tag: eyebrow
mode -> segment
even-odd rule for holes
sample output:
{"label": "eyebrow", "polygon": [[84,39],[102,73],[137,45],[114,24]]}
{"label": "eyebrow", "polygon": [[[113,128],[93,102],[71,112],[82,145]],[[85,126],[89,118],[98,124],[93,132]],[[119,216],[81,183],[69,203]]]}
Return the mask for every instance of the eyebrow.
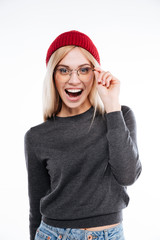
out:
{"label": "eyebrow", "polygon": [[[85,63],[78,66],[79,67],[86,66],[87,65],[91,67],[91,65],[87,63]],[[68,65],[60,64],[58,65],[57,66],[57,67],[61,66],[65,67],[70,68]]]}

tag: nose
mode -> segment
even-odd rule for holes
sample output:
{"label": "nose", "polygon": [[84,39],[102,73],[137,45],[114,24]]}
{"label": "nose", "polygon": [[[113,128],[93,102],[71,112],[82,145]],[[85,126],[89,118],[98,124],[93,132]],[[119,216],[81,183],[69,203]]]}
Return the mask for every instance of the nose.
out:
{"label": "nose", "polygon": [[72,71],[71,76],[70,74],[70,78],[68,82],[68,83],[72,84],[76,84],[75,85],[80,83],[81,82],[78,77],[77,72],[78,71]]}

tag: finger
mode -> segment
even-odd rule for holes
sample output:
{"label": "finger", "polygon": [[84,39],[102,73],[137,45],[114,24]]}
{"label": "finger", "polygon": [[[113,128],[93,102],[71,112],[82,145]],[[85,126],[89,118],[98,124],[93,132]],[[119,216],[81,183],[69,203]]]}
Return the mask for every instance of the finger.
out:
{"label": "finger", "polygon": [[102,83],[102,85],[107,87],[108,89],[111,83],[111,80],[113,84],[119,83],[119,80],[115,77],[108,71],[106,72],[101,69],[102,68],[96,67],[94,68],[95,72],[94,70],[96,77],[97,83],[100,84]]}
{"label": "finger", "polygon": [[102,83],[100,84],[105,85],[105,78],[103,78],[103,77],[105,73],[104,71],[101,71],[98,76],[97,82],[99,83],[97,84]]}
{"label": "finger", "polygon": [[98,80],[99,72],[95,71],[94,72],[96,81],[98,84]]}
{"label": "finger", "polygon": [[103,76],[103,81],[106,83],[104,83],[108,88],[110,85],[112,80],[112,84],[113,82],[114,81],[120,81],[109,72],[106,72]]}
{"label": "finger", "polygon": [[105,79],[105,84],[108,89],[110,85],[112,80],[112,76],[111,75],[109,76]]}
{"label": "finger", "polygon": [[112,74],[108,71],[106,72],[102,70],[102,69],[97,67],[97,68],[94,69],[99,73],[98,79],[98,83],[102,83],[102,85],[106,85],[106,78],[110,75]]}
{"label": "finger", "polygon": [[94,67],[94,70],[100,73],[102,70],[100,67]]}
{"label": "finger", "polygon": [[96,78],[97,83],[100,84],[101,82],[101,75],[100,74],[102,73],[102,69],[100,67],[96,67],[95,66],[94,71]]}
{"label": "finger", "polygon": [[111,81],[113,77],[112,76],[109,72],[104,72],[102,78],[102,85],[107,86],[109,86],[109,82]]}
{"label": "finger", "polygon": [[112,74],[108,71],[106,72],[104,72],[103,79],[104,80],[109,76]]}
{"label": "finger", "polygon": [[119,80],[115,80],[111,79],[109,82],[109,85],[107,87],[108,89],[116,85],[120,87],[120,81]]}

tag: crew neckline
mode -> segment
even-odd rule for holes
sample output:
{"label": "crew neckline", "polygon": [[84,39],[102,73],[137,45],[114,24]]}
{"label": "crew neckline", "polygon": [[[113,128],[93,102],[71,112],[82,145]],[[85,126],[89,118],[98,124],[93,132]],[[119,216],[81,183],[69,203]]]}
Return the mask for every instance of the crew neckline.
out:
{"label": "crew neckline", "polygon": [[92,112],[94,108],[92,105],[89,109],[82,113],[76,115],[63,117],[58,116],[56,115],[52,117],[57,120],[63,120],[61,121],[66,120],[73,119],[87,117],[85,116],[89,114],[88,113]]}

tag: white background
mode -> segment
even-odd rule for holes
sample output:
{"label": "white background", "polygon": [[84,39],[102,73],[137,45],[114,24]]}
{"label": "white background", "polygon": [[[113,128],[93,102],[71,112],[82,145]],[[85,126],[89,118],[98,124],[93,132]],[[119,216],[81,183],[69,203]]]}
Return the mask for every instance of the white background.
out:
{"label": "white background", "polygon": [[136,183],[128,188],[130,199],[130,204],[124,211],[124,227],[126,240],[160,240],[159,224],[160,212],[160,176],[159,172],[160,166],[159,142],[160,129],[159,125],[160,121],[159,109],[160,81],[160,0],[136,0],[132,1],[126,0],[83,0],[79,1],[69,0],[27,0],[0,0],[0,110],[1,114],[0,133],[0,157],[0,186],[0,239],[9,240],[29,240],[28,221],[28,208],[27,175],[25,164],[23,142],[25,133],[29,128],[42,122],[42,85],[46,69],[45,60],[47,49],[56,36],[65,31],[76,29],[86,33],[94,42],[100,52],[102,68],[111,71],[121,82],[121,92],[120,99],[122,104],[130,106],[135,113],[137,124],[139,152],[143,167],[143,173]]}

